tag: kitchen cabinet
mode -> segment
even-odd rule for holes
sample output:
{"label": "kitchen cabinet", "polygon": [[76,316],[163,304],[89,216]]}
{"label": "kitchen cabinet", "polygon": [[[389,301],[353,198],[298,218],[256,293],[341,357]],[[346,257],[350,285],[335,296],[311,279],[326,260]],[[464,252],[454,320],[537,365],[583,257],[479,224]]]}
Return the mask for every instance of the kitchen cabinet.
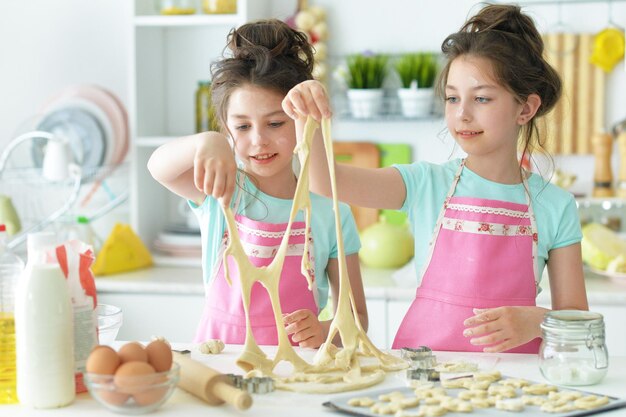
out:
{"label": "kitchen cabinet", "polygon": [[123,323],[117,336],[117,340],[149,341],[154,337],[163,337],[171,341],[180,341],[191,342],[195,334],[197,325],[202,314],[204,303],[204,297],[196,294],[149,294],[127,293],[107,293],[99,295],[98,302],[117,306],[121,308],[123,313]]}
{"label": "kitchen cabinet", "polygon": [[[237,13],[216,15],[197,14],[193,15],[163,16],[158,13],[158,2],[151,0],[134,0],[131,41],[129,117],[132,137],[131,160],[131,198],[130,219],[133,227],[145,244],[151,247],[154,240],[167,224],[185,221],[177,208],[180,199],[153,180],[146,167],[149,158],[155,148],[166,142],[195,132],[195,111],[194,94],[198,81],[210,79],[210,63],[221,56],[229,30],[248,21],[268,16],[269,0],[237,0]],[[183,264],[198,263],[198,259],[155,257],[156,264]]]}

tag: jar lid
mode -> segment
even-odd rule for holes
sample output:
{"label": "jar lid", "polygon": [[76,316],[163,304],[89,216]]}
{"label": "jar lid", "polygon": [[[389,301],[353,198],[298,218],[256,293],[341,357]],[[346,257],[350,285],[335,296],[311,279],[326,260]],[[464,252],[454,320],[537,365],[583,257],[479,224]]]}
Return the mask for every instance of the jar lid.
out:
{"label": "jar lid", "polygon": [[599,313],[587,311],[575,310],[554,310],[545,314],[543,322],[541,325],[542,329],[576,331],[585,330],[583,331],[600,329],[604,328],[603,316]]}

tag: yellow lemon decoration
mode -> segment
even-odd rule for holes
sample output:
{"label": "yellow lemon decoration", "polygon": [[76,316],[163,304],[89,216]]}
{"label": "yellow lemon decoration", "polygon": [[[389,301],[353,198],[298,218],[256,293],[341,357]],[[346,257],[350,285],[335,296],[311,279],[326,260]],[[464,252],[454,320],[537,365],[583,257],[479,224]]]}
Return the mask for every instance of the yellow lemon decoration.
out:
{"label": "yellow lemon decoration", "polygon": [[606,72],[610,72],[619,61],[624,57],[625,43],[624,33],[616,28],[607,28],[598,33],[594,39],[594,46],[592,55],[590,59],[591,63],[598,66]]}
{"label": "yellow lemon decoration", "polygon": [[94,274],[98,276],[118,273],[147,267],[153,264],[152,258],[150,253],[141,240],[135,233],[129,225],[117,223],[110,234],[97,257],[92,269]]}

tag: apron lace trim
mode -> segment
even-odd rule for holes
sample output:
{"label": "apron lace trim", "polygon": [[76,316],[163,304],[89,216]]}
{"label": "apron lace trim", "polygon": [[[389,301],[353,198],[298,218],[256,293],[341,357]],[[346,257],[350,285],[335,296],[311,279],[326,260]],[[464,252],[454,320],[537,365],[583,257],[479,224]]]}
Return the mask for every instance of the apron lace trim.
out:
{"label": "apron lace trim", "polygon": [[487,214],[502,215],[511,217],[516,218],[530,218],[530,213],[526,211],[521,211],[513,210],[502,208],[497,208],[489,207],[477,206],[462,204],[454,204],[448,203],[447,208],[458,211],[479,213],[483,214]]}
{"label": "apron lace trim", "polygon": [[476,234],[485,234],[497,236],[529,236],[533,234],[532,227],[528,225],[523,225],[513,226],[505,224],[501,224],[485,222],[480,222],[450,218],[444,218],[442,225],[443,229]]}

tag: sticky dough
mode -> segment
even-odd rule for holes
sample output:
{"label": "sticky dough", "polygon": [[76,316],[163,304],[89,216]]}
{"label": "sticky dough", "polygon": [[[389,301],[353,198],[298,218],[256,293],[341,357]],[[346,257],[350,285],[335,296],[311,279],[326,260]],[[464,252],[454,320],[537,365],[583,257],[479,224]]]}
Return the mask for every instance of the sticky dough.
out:
{"label": "sticky dough", "polygon": [[[384,381],[385,371],[396,371],[407,367],[407,363],[399,358],[382,352],[370,341],[359,320],[348,276],[337,197],[334,167],[334,159],[330,129],[330,122],[327,118],[322,121],[322,130],[330,174],[338,249],[339,273],[339,287],[336,314],[331,323],[327,340],[317,353],[312,364],[299,357],[290,343],[282,322],[282,314],[279,297],[279,282],[293,222],[297,213],[303,209],[306,225],[305,244],[301,270],[311,289],[308,236],[311,217],[311,204],[309,196],[309,153],[314,134],[320,125],[309,117],[305,124],[303,132],[298,132],[298,145],[294,150],[300,160],[301,170],[286,231],[277,253],[270,265],[257,268],[251,263],[243,249],[232,211],[229,207],[223,209],[231,242],[224,252],[224,271],[227,282],[231,282],[227,258],[232,257],[236,264],[241,285],[243,305],[246,318],[246,336],[243,352],[237,360],[237,365],[247,372],[254,370],[275,378],[277,389],[314,393],[331,393],[365,388]],[[274,358],[270,360],[255,341],[250,325],[249,312],[252,285],[258,281],[268,292],[273,310],[278,337],[278,349]],[[286,379],[273,374],[274,367],[281,361],[291,362],[295,374]],[[375,357],[378,361],[378,367],[368,370],[362,369],[356,354]],[[344,348],[334,351],[332,341],[338,332]],[[329,372],[342,376],[329,381]]]}

